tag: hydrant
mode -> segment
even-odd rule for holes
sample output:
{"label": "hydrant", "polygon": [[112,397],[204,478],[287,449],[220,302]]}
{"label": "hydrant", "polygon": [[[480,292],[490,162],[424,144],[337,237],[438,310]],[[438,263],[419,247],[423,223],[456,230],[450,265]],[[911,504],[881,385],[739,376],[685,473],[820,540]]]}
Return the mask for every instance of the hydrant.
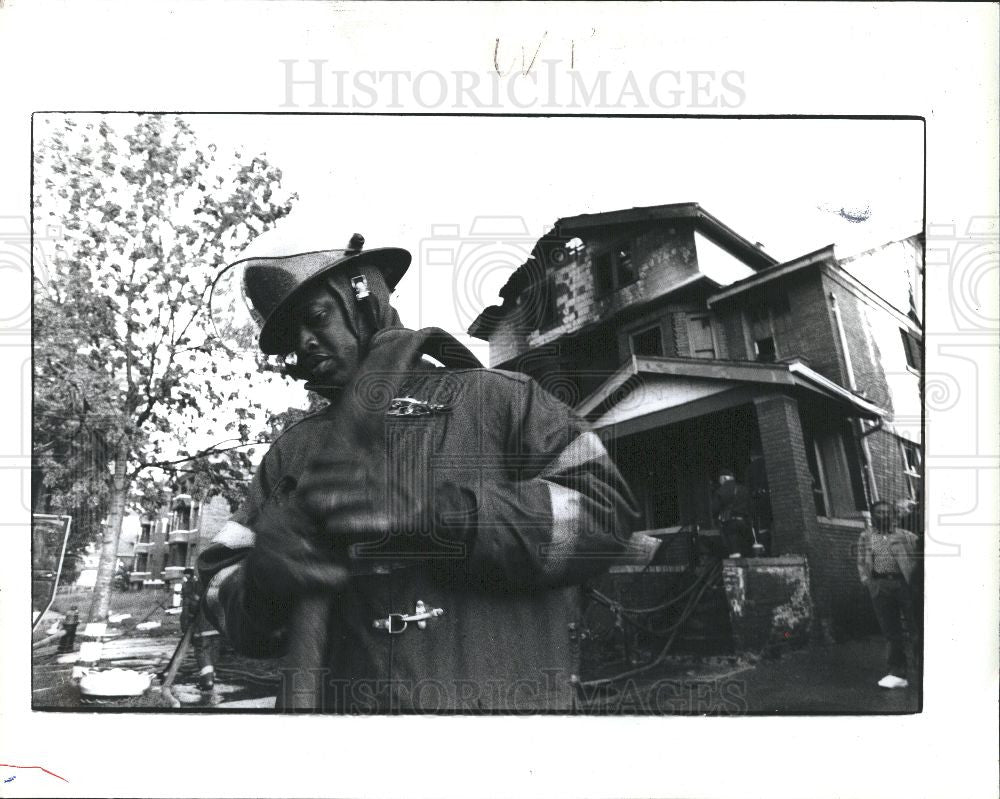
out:
{"label": "hydrant", "polygon": [[62,624],[64,632],[57,651],[60,653],[68,653],[73,651],[76,633],[79,622],[79,615],[77,606],[73,605],[64,618]]}

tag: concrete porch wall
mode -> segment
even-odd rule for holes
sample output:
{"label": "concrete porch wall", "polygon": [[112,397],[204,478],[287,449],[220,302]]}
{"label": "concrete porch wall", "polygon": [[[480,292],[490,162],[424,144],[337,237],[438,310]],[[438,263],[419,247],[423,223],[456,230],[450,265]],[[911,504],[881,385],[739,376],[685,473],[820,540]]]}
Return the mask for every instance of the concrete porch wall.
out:
{"label": "concrete porch wall", "polygon": [[777,646],[804,642],[808,640],[813,615],[808,564],[805,556],[786,556],[749,559],[726,559],[723,566],[723,577],[736,650],[742,652],[759,652]]}

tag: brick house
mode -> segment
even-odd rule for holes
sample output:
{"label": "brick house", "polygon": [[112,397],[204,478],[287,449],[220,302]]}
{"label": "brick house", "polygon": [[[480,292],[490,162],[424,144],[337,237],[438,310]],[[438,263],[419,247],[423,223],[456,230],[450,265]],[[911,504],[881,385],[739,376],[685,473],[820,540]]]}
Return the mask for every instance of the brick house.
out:
{"label": "brick house", "polygon": [[642,504],[644,530],[668,542],[679,562],[718,535],[710,508],[712,481],[724,467],[761,496],[754,513],[773,554],[806,556],[816,614],[834,634],[871,625],[870,607],[855,574],[853,548],[872,500],[915,501],[920,498],[920,365],[922,333],[916,310],[922,264],[922,237],[916,236],[849,256],[831,246],[781,264],[696,204],[685,203],[561,218],[501,290],[502,304],[486,308],[469,328],[470,335],[490,342],[490,366],[526,372],[588,419],[604,440]]}
{"label": "brick house", "polygon": [[182,578],[184,568],[194,566],[199,551],[215,537],[231,513],[228,502],[220,496],[211,497],[194,495],[180,486],[158,512],[142,518],[140,535],[134,546],[133,570],[130,575],[131,589],[138,590],[145,586],[157,587],[171,584]]}

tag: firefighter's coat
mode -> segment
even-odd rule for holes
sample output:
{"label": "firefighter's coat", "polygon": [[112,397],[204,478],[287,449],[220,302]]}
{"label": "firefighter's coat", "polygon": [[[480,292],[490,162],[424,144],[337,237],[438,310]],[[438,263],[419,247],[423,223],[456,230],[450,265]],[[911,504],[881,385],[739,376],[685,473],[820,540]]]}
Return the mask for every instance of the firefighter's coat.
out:
{"label": "firefighter's coat", "polygon": [[[582,583],[606,569],[623,550],[635,503],[597,435],[585,429],[568,408],[523,374],[480,368],[431,368],[415,365],[411,353],[433,338],[437,355],[446,364],[448,348],[462,346],[439,331],[393,330],[379,333],[350,393],[366,393],[365,421],[376,433],[370,456],[396,478],[433,497],[433,517],[423,530],[401,532],[376,547],[353,546],[343,551],[352,576],[346,588],[331,598],[323,670],[300,681],[322,680],[321,708],[338,712],[453,711],[569,711],[574,705]],[[288,476],[296,480],[315,457],[345,434],[344,419],[357,426],[357,408],[345,410],[345,398],[293,426],[274,443],[255,474],[248,499],[200,559],[210,616],[238,650],[252,656],[279,656],[288,645],[285,631],[295,602],[249,591],[241,560],[253,543],[254,518]],[[418,602],[441,615],[403,626],[402,616],[415,614]],[[405,369],[385,369],[402,359]]]}

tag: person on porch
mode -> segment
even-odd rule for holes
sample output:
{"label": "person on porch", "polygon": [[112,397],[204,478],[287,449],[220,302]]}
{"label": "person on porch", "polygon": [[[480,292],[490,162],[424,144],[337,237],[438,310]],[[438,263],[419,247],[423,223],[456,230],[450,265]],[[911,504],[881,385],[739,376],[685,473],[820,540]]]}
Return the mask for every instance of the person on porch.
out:
{"label": "person on porch", "polygon": [[718,486],[712,494],[712,514],[718,521],[723,542],[730,558],[748,557],[752,551],[753,537],[750,525],[750,498],[745,486],[736,480],[734,472],[725,468],[718,475]]}

